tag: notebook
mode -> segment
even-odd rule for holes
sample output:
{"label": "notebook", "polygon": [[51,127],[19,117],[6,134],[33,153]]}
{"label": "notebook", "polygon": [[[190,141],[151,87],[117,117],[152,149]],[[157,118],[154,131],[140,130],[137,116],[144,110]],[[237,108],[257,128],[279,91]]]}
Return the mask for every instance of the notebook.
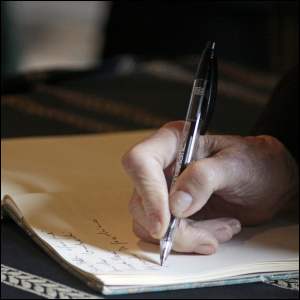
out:
{"label": "notebook", "polygon": [[[9,216],[22,227],[34,241],[58,263],[93,289],[107,295],[192,288],[299,277],[299,223],[297,213],[291,206],[263,225],[245,228],[231,240],[221,244],[219,250],[213,255],[207,256],[203,255],[171,252],[165,264],[160,267],[159,245],[144,242],[133,235],[131,227],[132,219],[127,208],[133,186],[121,165],[121,157],[130,147],[151,134],[152,130],[103,134],[34,138],[5,139],[1,141],[1,205],[4,217]],[[294,204],[298,203],[296,198]]]}

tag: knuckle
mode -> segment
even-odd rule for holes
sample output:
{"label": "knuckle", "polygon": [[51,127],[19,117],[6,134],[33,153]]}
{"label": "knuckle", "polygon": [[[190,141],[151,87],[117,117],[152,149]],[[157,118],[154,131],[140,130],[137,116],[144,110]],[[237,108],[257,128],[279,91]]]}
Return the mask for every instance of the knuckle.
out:
{"label": "knuckle", "polygon": [[137,164],[138,161],[139,163],[139,158],[141,154],[140,155],[139,147],[137,146],[135,146],[130,149],[123,155],[121,160],[122,164],[122,166],[126,169],[128,169]]}
{"label": "knuckle", "polygon": [[136,221],[134,220],[132,224],[132,230],[135,236],[145,241],[158,244],[159,240],[154,238],[150,235],[149,231]]}
{"label": "knuckle", "polygon": [[144,207],[143,206],[139,194],[135,192],[132,196],[131,200],[129,201],[128,208],[130,214],[133,218],[135,220],[144,225],[147,225]]}
{"label": "knuckle", "polygon": [[212,186],[215,181],[216,181],[217,177],[217,172],[215,168],[213,168],[211,164],[209,165],[208,166],[204,160],[197,163],[197,162],[190,165],[190,169],[189,170],[191,177],[191,179],[195,185],[208,186]]}
{"label": "knuckle", "polygon": [[[176,237],[174,241],[174,248],[176,251],[185,252],[193,252],[196,246],[200,243],[212,244],[211,243],[208,231],[201,228],[197,228],[190,226],[189,222],[183,222],[183,219],[180,226],[179,234]],[[215,250],[215,245],[211,245]],[[182,242],[184,241],[189,241],[186,243]]]}
{"label": "knuckle", "polygon": [[141,239],[145,239],[145,235],[144,233],[145,229],[137,222],[134,220],[132,224],[132,230],[135,236],[136,236]]}
{"label": "knuckle", "polygon": [[138,205],[135,201],[131,200],[129,203],[128,208],[129,212],[132,217],[134,217],[138,214],[136,213],[140,210],[138,209],[139,207],[139,203]]}

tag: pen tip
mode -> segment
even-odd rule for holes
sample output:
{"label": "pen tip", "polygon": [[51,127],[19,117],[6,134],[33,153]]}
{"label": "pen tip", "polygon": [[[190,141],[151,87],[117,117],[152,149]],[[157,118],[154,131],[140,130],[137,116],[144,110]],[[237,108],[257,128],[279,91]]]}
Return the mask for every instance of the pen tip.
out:
{"label": "pen tip", "polygon": [[166,241],[162,239],[161,242],[161,250],[160,255],[161,267],[166,260],[171,250],[172,246],[172,242],[168,241]]}

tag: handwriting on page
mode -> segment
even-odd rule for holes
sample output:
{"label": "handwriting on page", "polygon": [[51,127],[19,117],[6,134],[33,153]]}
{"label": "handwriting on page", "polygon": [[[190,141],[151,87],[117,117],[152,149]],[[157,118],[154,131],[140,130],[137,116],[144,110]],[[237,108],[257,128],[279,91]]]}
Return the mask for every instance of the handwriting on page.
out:
{"label": "handwriting on page", "polygon": [[88,237],[76,229],[76,233],[67,231],[58,232],[50,231],[43,231],[42,235],[45,240],[66,260],[77,267],[85,271],[93,273],[101,273],[105,272],[109,273],[114,272],[143,271],[147,270],[152,271],[158,271],[159,269],[158,265],[143,259],[131,249],[127,241],[113,234],[96,219],[92,219]]}

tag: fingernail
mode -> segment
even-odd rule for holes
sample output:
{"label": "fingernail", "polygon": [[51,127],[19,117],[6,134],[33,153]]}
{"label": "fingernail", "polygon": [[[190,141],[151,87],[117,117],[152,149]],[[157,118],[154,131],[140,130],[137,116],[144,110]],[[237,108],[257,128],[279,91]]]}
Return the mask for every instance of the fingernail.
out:
{"label": "fingernail", "polygon": [[232,233],[235,234],[239,233],[241,230],[241,225],[239,221],[238,220],[234,220],[230,219],[228,221],[224,221],[228,224],[229,224],[232,230]]}
{"label": "fingernail", "polygon": [[150,216],[149,219],[149,228],[150,234],[155,236],[161,231],[162,225],[158,217],[156,216]]}
{"label": "fingernail", "polygon": [[224,229],[220,229],[214,232],[214,236],[216,237],[219,242],[223,242],[229,240],[232,236],[231,232],[227,229],[223,228]]}
{"label": "fingernail", "polygon": [[214,248],[210,245],[199,245],[201,246],[197,246],[194,250],[194,252],[201,254],[203,254],[210,255],[215,253],[215,252]]}
{"label": "fingernail", "polygon": [[172,213],[178,215],[180,215],[188,209],[192,203],[192,199],[193,200],[191,195],[183,191],[176,191],[175,193],[170,196],[170,208]]}

